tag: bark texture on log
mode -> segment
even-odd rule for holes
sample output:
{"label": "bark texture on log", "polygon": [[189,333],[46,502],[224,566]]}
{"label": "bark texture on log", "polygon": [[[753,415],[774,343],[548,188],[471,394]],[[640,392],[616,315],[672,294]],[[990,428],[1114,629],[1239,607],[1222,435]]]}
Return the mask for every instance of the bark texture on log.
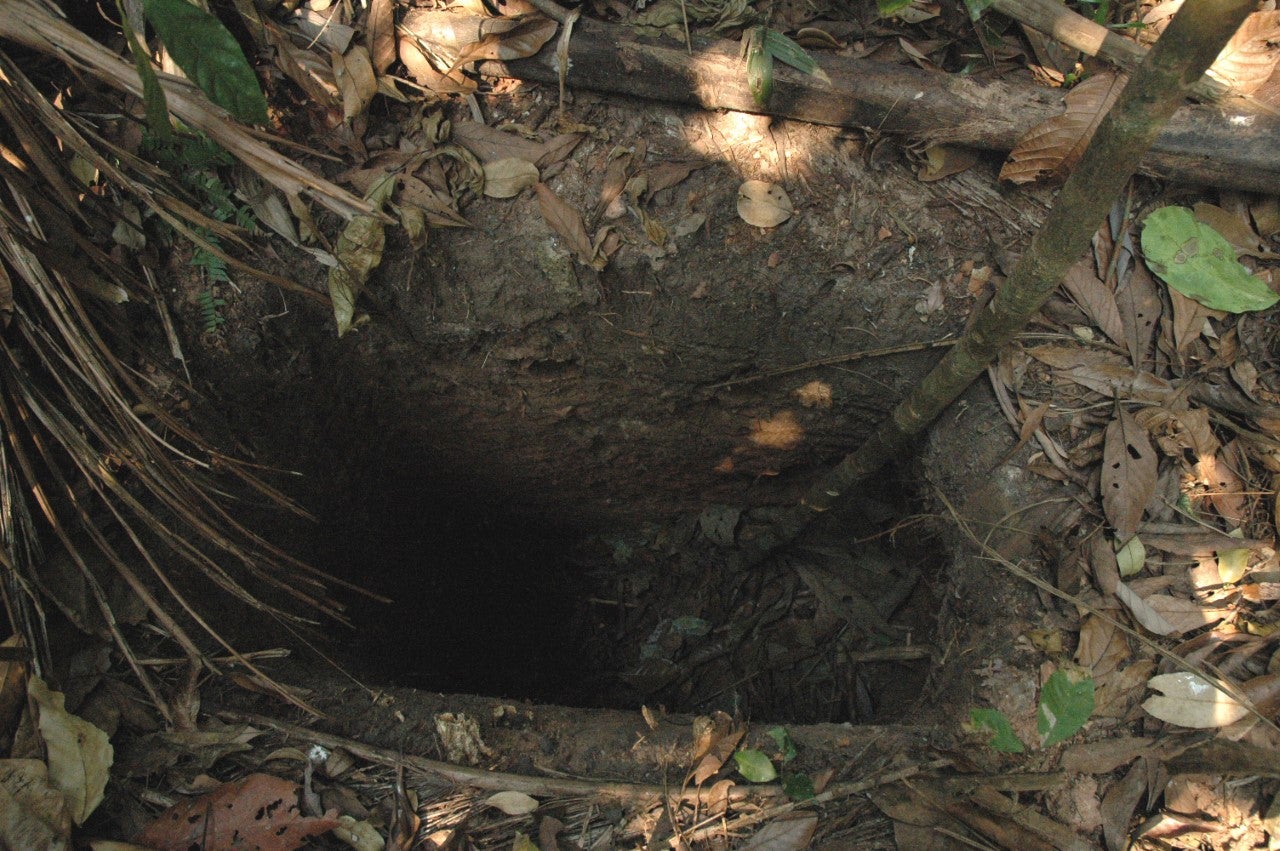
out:
{"label": "bark texture on log", "polygon": [[[624,27],[592,21],[579,21],[569,46],[571,66],[568,86],[705,108],[761,113],[815,123],[870,130],[991,150],[1008,151],[1030,128],[1061,111],[1061,93],[1026,82],[978,79],[847,57],[817,55],[818,62],[831,79],[831,86],[777,63],[772,98],[766,110],[755,105],[735,42],[695,40],[692,56],[681,44],[643,40]],[[1280,118],[1251,114],[1221,106],[1187,105],[1176,113],[1141,164],[1143,173],[1172,180],[1263,192],[1280,192],[1280,160],[1274,142],[1280,132]],[[557,84],[553,39],[536,57],[480,65],[484,74]],[[412,12],[403,23],[410,31],[415,26]]]}

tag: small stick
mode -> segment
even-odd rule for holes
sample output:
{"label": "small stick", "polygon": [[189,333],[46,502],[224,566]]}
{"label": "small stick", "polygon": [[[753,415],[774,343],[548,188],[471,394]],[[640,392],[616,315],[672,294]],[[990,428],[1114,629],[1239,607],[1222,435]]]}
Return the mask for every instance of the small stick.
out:
{"label": "small stick", "polygon": [[748,376],[729,380],[710,385],[706,389],[719,389],[763,380],[817,367],[852,362],[865,359],[951,346],[958,341],[954,338],[949,338],[866,350],[821,358]]}

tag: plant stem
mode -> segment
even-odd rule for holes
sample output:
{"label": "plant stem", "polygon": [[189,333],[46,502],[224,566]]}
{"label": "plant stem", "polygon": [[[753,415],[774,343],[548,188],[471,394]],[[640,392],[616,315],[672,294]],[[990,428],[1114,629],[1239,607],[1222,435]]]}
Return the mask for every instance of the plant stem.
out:
{"label": "plant stem", "polygon": [[817,515],[831,507],[841,496],[908,448],[909,443],[975,380],[1045,302],[1073,263],[1088,250],[1093,234],[1157,135],[1254,6],[1253,0],[1187,0],[1130,80],[1107,115],[1020,262],[972,327],[860,446],[813,484],[798,506],[769,518],[755,546],[748,546],[748,557],[755,559],[795,539]]}

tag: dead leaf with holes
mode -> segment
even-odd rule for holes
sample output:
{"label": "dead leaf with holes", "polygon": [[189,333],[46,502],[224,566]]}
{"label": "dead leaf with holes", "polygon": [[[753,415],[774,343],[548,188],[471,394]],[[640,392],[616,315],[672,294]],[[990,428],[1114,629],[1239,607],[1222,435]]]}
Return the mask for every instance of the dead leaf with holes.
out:
{"label": "dead leaf with holes", "polygon": [[1107,337],[1120,346],[1127,346],[1127,340],[1123,322],[1114,294],[1094,272],[1091,261],[1086,260],[1077,263],[1069,269],[1063,281],[1063,286],[1072,299]]}
{"label": "dead leaf with holes", "polygon": [[759,180],[747,180],[739,187],[737,198],[737,211],[739,216],[750,225],[763,228],[775,227],[790,219],[794,212],[792,203],[784,190],[779,185]]}
{"label": "dead leaf with holes", "polygon": [[1029,130],[1015,145],[999,175],[1000,180],[1018,184],[1042,181],[1063,181],[1078,162],[1103,116],[1108,111],[1126,82],[1128,76],[1105,73],[1091,77],[1078,85],[1066,95],[1064,112],[1045,121]]}
{"label": "dead leaf with holes", "polygon": [[225,784],[204,795],[182,801],[164,812],[141,833],[136,841],[140,844],[158,851],[183,851],[190,848],[257,848],[263,851],[290,851],[338,826],[337,811],[331,810],[321,817],[304,817],[299,806],[299,788],[296,783],[268,774],[256,773],[236,782]]}
{"label": "dead leaf with holes", "polygon": [[1145,431],[1129,413],[1119,409],[1105,432],[1101,481],[1103,510],[1114,529],[1118,540],[1124,542],[1134,535],[1155,489],[1158,461],[1156,453]]}
{"label": "dead leaf with holes", "polygon": [[1158,322],[1163,308],[1158,289],[1151,274],[1144,264],[1135,264],[1123,284],[1119,285],[1114,295],[1123,322],[1125,341],[1133,366],[1140,369],[1148,362],[1158,328]]}
{"label": "dead leaf with holes", "polygon": [[766,449],[790,450],[796,448],[803,440],[805,431],[793,411],[783,411],[767,419],[756,419],[751,421],[749,438],[752,444]]}

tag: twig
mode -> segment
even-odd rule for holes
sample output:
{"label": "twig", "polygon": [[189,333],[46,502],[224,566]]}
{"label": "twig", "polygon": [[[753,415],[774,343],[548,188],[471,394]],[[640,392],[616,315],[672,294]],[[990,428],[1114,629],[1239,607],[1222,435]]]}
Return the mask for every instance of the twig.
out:
{"label": "twig", "polygon": [[708,385],[706,389],[718,389],[750,383],[817,367],[852,362],[872,358],[945,347],[956,344],[957,339],[940,339],[940,340],[920,342],[860,351],[810,360],[797,364]]}
{"label": "twig", "polygon": [[[217,714],[227,719],[272,728],[282,733],[333,748],[341,748],[363,759],[392,767],[403,766],[442,778],[450,783],[495,791],[513,790],[536,796],[562,795],[592,798],[606,797],[632,802],[662,799],[668,792],[660,785],[623,783],[615,781],[527,776],[456,765],[390,750],[255,714],[224,710]],[[757,798],[777,798],[784,794],[779,784],[734,787],[728,794],[728,799],[733,802]],[[711,789],[695,789],[670,794],[670,799],[683,802],[708,804],[711,799]]]}

